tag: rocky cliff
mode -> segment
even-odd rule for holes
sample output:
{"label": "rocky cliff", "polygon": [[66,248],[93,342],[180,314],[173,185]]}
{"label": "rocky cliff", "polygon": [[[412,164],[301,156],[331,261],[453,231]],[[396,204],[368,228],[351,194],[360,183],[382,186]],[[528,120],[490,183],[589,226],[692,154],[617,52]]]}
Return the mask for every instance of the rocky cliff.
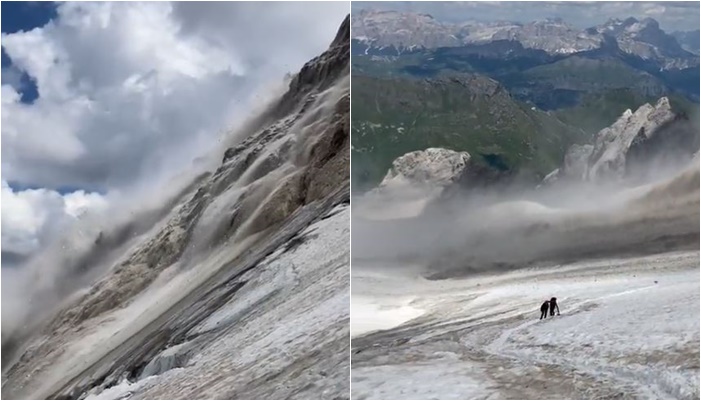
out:
{"label": "rocky cliff", "polygon": [[[244,135],[225,151],[219,169],[200,177],[145,230],[142,239],[116,259],[109,272],[84,291],[74,294],[47,323],[34,324],[36,331],[16,333],[29,339],[12,341],[18,358],[3,361],[3,398],[74,398],[101,395],[106,398],[348,398],[349,390],[347,349],[349,330],[348,282],[349,122],[349,54],[350,21],[347,16],[328,50],[308,63],[293,78],[286,93],[246,127]],[[89,263],[104,263],[104,255],[89,251]],[[96,240],[95,245],[110,243],[110,230]],[[71,260],[87,261],[80,256]]]}
{"label": "rocky cliff", "polygon": [[614,124],[601,130],[594,138],[594,143],[590,145],[574,145],[568,149],[561,167],[551,173],[544,179],[544,183],[552,183],[559,180],[578,181],[617,181],[637,175],[650,173],[644,171],[660,163],[671,164],[675,162],[684,163],[690,159],[699,146],[698,135],[687,115],[674,113],[668,99],[664,97],[654,104],[644,104],[635,111],[627,110]]}

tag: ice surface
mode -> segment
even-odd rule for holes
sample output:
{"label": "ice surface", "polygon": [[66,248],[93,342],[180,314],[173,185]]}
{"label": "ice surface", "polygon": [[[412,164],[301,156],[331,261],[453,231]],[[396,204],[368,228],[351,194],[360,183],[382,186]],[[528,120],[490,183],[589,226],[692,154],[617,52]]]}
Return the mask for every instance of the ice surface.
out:
{"label": "ice surface", "polygon": [[[359,328],[353,327],[352,394],[353,399],[378,398],[468,399],[491,398],[576,398],[699,399],[699,252],[679,252],[643,257],[590,261],[557,267],[522,270],[504,274],[473,277],[468,279],[432,281],[393,274],[390,270],[371,266],[353,269],[353,311],[368,304],[384,313],[362,315]],[[562,315],[539,320],[539,305],[552,296],[557,297]],[[423,311],[421,315],[399,325],[386,322],[406,320],[403,308]],[[373,325],[392,327],[384,331],[366,332]],[[398,308],[397,298],[407,300]]]}
{"label": "ice surface", "polygon": [[[286,251],[281,249],[269,256],[265,261],[241,278],[247,282],[230,300],[191,331],[190,335],[196,338],[210,338],[203,347],[192,351],[186,366],[169,370],[157,376],[152,376],[130,385],[123,383],[94,396],[101,397],[129,392],[129,398],[165,399],[172,398],[275,398],[279,399],[316,397],[320,392],[331,398],[348,396],[349,302],[349,249],[348,245],[350,208],[346,205],[337,207],[329,217],[313,224],[300,235],[305,240]],[[280,379],[268,382],[265,378],[274,376]],[[305,387],[297,382],[312,383]],[[338,352],[328,351],[337,348]]]}
{"label": "ice surface", "polygon": [[[363,389],[353,391],[353,399],[490,399],[493,393],[487,384],[489,380],[478,365],[472,365],[460,360],[456,354],[445,353],[435,360],[409,365],[404,364],[375,366],[353,369],[353,383]],[[387,383],[388,377],[392,378],[391,383]]]}
{"label": "ice surface", "polygon": [[384,330],[392,328],[421,315],[423,311],[408,305],[414,298],[401,299],[381,300],[375,303],[372,297],[354,296],[353,299],[352,315],[353,323],[350,336],[354,336],[377,330]]}

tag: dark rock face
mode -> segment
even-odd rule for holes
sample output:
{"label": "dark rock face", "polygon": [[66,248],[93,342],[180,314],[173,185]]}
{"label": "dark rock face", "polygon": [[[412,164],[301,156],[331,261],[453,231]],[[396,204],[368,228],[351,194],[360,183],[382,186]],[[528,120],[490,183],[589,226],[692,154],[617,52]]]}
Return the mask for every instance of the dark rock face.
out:
{"label": "dark rock face", "polygon": [[348,95],[339,100],[335,107],[334,117],[332,118],[335,123],[326,130],[328,131],[316,141],[311,150],[311,158],[303,177],[303,185],[306,190],[304,204],[324,197],[333,192],[339,184],[348,182],[349,176],[350,155],[349,151],[350,143],[350,121],[349,117],[350,109],[350,100]]}

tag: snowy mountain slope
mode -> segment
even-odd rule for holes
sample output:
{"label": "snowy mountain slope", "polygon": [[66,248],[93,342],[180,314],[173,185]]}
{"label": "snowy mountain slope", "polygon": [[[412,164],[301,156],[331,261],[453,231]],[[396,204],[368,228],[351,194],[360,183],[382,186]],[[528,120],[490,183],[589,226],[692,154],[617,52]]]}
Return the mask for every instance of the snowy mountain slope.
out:
{"label": "snowy mountain slope", "polygon": [[348,325],[349,281],[348,266],[349,250],[347,246],[349,206],[341,204],[327,215],[298,234],[297,239],[289,242],[259,263],[256,268],[239,276],[235,282],[241,287],[224,303],[188,331],[182,333],[185,343],[165,349],[161,354],[184,345],[186,349],[176,349],[173,354],[183,359],[175,363],[166,358],[159,368],[135,378],[125,379],[117,386],[98,393],[102,388],[95,388],[88,398],[117,398],[129,393],[131,398],[232,398],[255,399],[327,398],[341,396],[348,391]]}
{"label": "snowy mountain slope", "polygon": [[[446,281],[431,281],[381,270],[376,266],[355,267],[353,273],[352,318],[365,320],[364,333],[354,330],[352,365],[352,398],[445,399],[698,399],[699,392],[699,253],[695,251],[628,259],[612,259],[584,262],[550,268],[531,269],[499,275],[487,274],[472,278]],[[400,297],[410,299],[406,307],[418,312],[407,316],[406,323],[387,328],[383,315],[361,314],[371,304],[389,314],[400,309],[386,300]],[[557,295],[562,315],[538,321],[540,302]]]}
{"label": "snowy mountain slope", "polygon": [[[657,172],[642,182],[622,178],[613,185],[601,179],[529,191],[518,188],[470,188],[427,204],[417,202],[418,194],[382,193],[383,199],[355,199],[353,220],[352,321],[352,399],[699,399],[699,157],[686,157],[687,150],[668,154],[685,162],[668,169],[653,163],[647,167]],[[649,105],[630,133],[618,132],[625,139],[655,133],[651,126],[668,124],[673,115]],[[539,321],[539,305],[554,296],[558,298],[562,315]],[[414,212],[386,218],[397,207],[414,208]],[[652,146],[666,152],[670,135]],[[620,144],[610,141],[612,149],[621,149]],[[611,136],[603,133],[602,142]]]}
{"label": "snowy mountain slope", "polygon": [[595,28],[598,33],[615,37],[619,47],[626,53],[636,55],[646,60],[651,59],[661,63],[665,69],[678,68],[687,68],[698,64],[698,59],[694,62],[692,53],[684,50],[674,37],[661,30],[657,21],[651,18],[640,20],[629,18],[625,20],[612,19]]}
{"label": "snowy mountain slope", "polygon": [[[218,169],[198,178],[151,227],[112,260],[98,252],[87,261],[112,265],[107,274],[92,286],[70,298],[52,319],[35,322],[6,342],[16,349],[17,357],[7,363],[3,357],[3,398],[76,398],[135,381],[143,377],[150,385],[142,388],[145,397],[168,398],[184,392],[182,377],[173,376],[187,364],[190,398],[255,397],[348,397],[348,235],[343,233],[343,223],[348,224],[347,203],[349,199],[348,171],[349,93],[349,21],[347,17],[328,50],[305,65],[292,79],[287,92],[244,128],[243,139],[227,150]],[[321,360],[319,373],[299,377],[302,369]],[[96,246],[111,238],[112,231],[95,239]],[[308,314],[316,318],[313,330],[304,318]],[[236,340],[243,337],[254,342],[244,347]],[[316,222],[316,233],[301,233]],[[139,396],[135,388],[124,396]],[[274,364],[261,362],[274,357],[278,362]],[[286,380],[287,388],[280,387],[280,380]],[[273,288],[261,277],[269,277]],[[333,242],[332,251],[323,251]],[[284,316],[277,314],[290,307]],[[167,367],[169,374],[160,376]]]}

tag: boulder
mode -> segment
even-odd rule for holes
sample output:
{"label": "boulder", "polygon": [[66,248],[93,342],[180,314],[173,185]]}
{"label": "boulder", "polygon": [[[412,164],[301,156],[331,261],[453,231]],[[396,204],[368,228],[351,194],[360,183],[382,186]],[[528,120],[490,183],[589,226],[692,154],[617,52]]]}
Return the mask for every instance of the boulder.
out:
{"label": "boulder", "polygon": [[408,153],[394,160],[391,168],[381,183],[379,188],[391,187],[409,184],[414,185],[423,185],[435,187],[445,187],[459,180],[470,160],[470,155],[466,152],[458,152],[441,148],[430,148]]}

